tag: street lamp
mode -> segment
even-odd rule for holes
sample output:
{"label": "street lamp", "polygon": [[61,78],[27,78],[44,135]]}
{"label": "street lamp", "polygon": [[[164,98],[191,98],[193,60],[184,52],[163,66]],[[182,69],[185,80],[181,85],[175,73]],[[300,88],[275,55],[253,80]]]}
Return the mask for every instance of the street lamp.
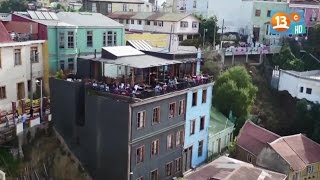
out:
{"label": "street lamp", "polygon": [[205,35],[208,30],[209,29],[204,29],[203,42],[203,48],[204,50],[205,42]]}
{"label": "street lamp", "polygon": [[42,84],[42,80],[36,80],[36,83],[40,83],[40,120],[43,120],[43,97]]}

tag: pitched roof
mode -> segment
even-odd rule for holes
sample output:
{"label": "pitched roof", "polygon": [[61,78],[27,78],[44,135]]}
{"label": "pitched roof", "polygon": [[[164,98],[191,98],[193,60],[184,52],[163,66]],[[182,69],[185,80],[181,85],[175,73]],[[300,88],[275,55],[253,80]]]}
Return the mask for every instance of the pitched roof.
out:
{"label": "pitched roof", "polygon": [[6,42],[12,42],[12,41],[11,37],[7,31],[7,30],[1,21],[0,22],[0,41],[1,43]]}
{"label": "pitched roof", "polygon": [[60,21],[70,24],[78,26],[95,27],[123,27],[123,25],[99,13],[76,12],[75,12],[61,12],[57,13],[57,17],[58,17]]}
{"label": "pitched roof", "polygon": [[166,13],[160,12],[162,13],[156,12],[157,13],[153,12],[115,12],[108,15],[108,17],[115,19],[138,19],[149,20],[168,21],[177,22],[193,14],[181,13]]}
{"label": "pitched roof", "polygon": [[210,118],[209,135],[215,135],[215,134],[220,132],[227,128],[232,127],[234,127],[234,125],[231,121],[215,108],[212,108]]}
{"label": "pitched roof", "polygon": [[266,170],[255,167],[251,164],[247,163],[234,159],[225,156],[221,156],[221,157],[206,165],[197,169],[197,170],[187,175],[186,175],[184,179],[189,180],[206,180],[210,179],[219,180],[236,180],[240,179],[251,180],[256,180],[260,177],[265,177],[264,180],[284,180],[286,177],[286,175]]}
{"label": "pitched roof", "polygon": [[280,138],[280,136],[272,132],[257,125],[250,121],[247,121],[242,128],[238,136],[237,141],[237,145],[238,145],[257,156],[266,145],[269,145],[266,143],[270,143],[275,140],[279,138]]}
{"label": "pitched roof", "polygon": [[305,169],[309,164],[320,162],[320,145],[308,138],[301,134],[297,134],[297,135],[288,136],[280,138],[277,140],[273,141],[270,145],[284,160],[288,162],[292,168],[293,170],[298,171]]}
{"label": "pitched roof", "polygon": [[105,2],[120,3],[136,4],[144,4],[144,1],[140,0],[89,0],[92,2],[100,1]]}

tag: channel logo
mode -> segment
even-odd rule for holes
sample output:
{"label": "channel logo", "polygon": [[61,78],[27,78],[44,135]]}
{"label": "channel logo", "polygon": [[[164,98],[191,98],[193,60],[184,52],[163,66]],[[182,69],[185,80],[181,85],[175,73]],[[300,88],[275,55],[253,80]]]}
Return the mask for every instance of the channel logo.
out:
{"label": "channel logo", "polygon": [[291,35],[305,34],[306,32],[304,18],[304,14],[303,10],[294,11],[289,11],[285,12],[281,11],[277,11],[273,10],[271,13],[271,19],[270,23],[272,27],[270,31],[272,35],[273,34],[293,34]]}

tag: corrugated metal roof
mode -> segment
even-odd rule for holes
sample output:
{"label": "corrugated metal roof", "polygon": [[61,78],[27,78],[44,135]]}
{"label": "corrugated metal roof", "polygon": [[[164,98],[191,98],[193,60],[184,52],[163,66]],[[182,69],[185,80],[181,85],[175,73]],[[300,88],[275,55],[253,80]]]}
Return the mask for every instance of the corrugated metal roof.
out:
{"label": "corrugated metal roof", "polygon": [[153,48],[149,43],[144,40],[128,40],[128,43],[136,49],[144,51],[147,51],[153,49]]}
{"label": "corrugated metal roof", "polygon": [[150,16],[154,14],[151,12],[140,12],[142,13],[137,13],[133,16],[129,18],[134,19],[139,19],[144,20],[148,18]]}
{"label": "corrugated metal roof", "polygon": [[140,55],[144,55],[144,53],[130,46],[112,46],[110,47],[103,47],[102,49],[114,55],[115,56],[119,57],[130,56]]}
{"label": "corrugated metal roof", "polygon": [[270,146],[283,158],[288,162],[293,169],[295,171],[299,171],[304,169],[309,165],[311,164],[320,162],[320,145],[308,138],[301,134],[296,134],[298,135],[286,136],[274,141],[274,142],[270,143]]}
{"label": "corrugated metal roof", "polygon": [[181,20],[191,15],[192,14],[180,13],[166,13],[164,14],[155,20],[162,21],[171,21],[176,22]]}
{"label": "corrugated metal roof", "polygon": [[108,15],[108,17],[112,19],[130,19],[131,17],[136,15],[138,13],[136,12],[115,12]]}
{"label": "corrugated metal roof", "polygon": [[57,15],[60,21],[78,26],[95,27],[123,27],[123,25],[99,13],[95,13],[77,12],[59,12]]}

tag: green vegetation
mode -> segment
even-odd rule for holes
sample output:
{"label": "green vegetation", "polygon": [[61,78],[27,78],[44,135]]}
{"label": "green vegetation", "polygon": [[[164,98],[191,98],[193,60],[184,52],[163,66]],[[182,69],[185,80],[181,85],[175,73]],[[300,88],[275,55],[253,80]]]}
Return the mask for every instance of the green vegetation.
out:
{"label": "green vegetation", "polygon": [[0,12],[7,13],[14,11],[26,11],[28,7],[28,3],[32,2],[32,0],[7,0],[0,3]]}
{"label": "green vegetation", "polygon": [[212,60],[206,60],[204,64],[201,68],[201,71],[205,73],[209,73],[208,74],[213,76],[214,80],[215,79],[221,74],[222,68],[216,63]]}
{"label": "green vegetation", "polygon": [[303,100],[299,100],[296,105],[297,115],[294,124],[295,133],[303,133],[305,134],[312,139],[320,143],[320,125],[319,121],[320,117],[320,104],[315,104],[311,103],[304,99]]}
{"label": "green vegetation", "polygon": [[280,69],[289,70],[299,71],[303,71],[304,69],[304,62],[300,59],[299,59],[293,54],[289,45],[287,44],[285,44],[281,49],[279,54],[275,55],[272,59],[273,64],[279,66]]}
{"label": "green vegetation", "polygon": [[19,159],[15,159],[10,152],[9,149],[0,148],[0,169],[7,173],[8,176],[15,176],[19,174],[19,169],[20,161]]}
{"label": "green vegetation", "polygon": [[226,116],[227,116],[231,110],[237,118],[235,125],[235,134],[236,136],[244,123],[250,112],[255,99],[258,88],[252,84],[252,78],[244,67],[240,66],[236,66],[229,69],[219,76],[215,84],[214,96],[212,97],[214,98],[213,102],[216,108]]}

